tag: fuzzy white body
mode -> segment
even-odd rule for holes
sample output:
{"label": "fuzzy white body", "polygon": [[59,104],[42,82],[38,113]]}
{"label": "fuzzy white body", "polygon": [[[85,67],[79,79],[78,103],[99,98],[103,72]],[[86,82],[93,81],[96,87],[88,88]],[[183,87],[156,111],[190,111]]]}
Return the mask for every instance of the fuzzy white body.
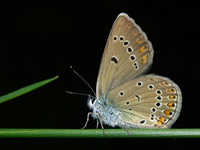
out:
{"label": "fuzzy white body", "polygon": [[97,99],[92,103],[92,99],[89,99],[88,104],[89,108],[93,110],[92,116],[95,120],[96,119],[105,124],[113,127],[120,126],[118,127],[124,128],[124,124],[122,119],[121,112],[115,109],[114,106],[109,105],[107,104],[107,100],[105,99],[101,100],[101,101]]}

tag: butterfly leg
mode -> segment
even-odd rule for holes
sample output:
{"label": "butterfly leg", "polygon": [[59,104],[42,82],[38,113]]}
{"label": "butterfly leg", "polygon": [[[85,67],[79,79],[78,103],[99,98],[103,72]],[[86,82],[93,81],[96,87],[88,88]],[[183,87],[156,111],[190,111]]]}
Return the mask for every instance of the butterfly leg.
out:
{"label": "butterfly leg", "polygon": [[100,114],[98,112],[97,114],[97,120],[100,120],[97,122],[100,122],[103,132],[104,136],[105,136],[104,126],[103,125]]}
{"label": "butterfly leg", "polygon": [[97,122],[96,129],[98,129],[99,121],[97,118]]}
{"label": "butterfly leg", "polygon": [[132,136],[127,128],[124,126],[123,128],[125,129],[130,137],[131,139]]}
{"label": "butterfly leg", "polygon": [[130,137],[131,139],[132,136],[127,128],[126,128],[124,120],[122,115],[120,111],[120,114],[119,115],[121,116],[122,124],[122,128],[125,129]]}
{"label": "butterfly leg", "polygon": [[89,116],[92,114],[93,114],[93,112],[89,112],[87,115],[87,119],[85,124],[84,127],[80,128],[82,129],[86,128],[87,125],[89,120]]}

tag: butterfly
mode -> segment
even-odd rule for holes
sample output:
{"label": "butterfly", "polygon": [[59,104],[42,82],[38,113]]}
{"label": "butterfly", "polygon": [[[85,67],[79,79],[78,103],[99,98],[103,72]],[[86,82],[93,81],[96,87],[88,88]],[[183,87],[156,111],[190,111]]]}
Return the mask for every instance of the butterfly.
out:
{"label": "butterfly", "polygon": [[148,39],[146,35],[136,23],[133,19],[129,17],[126,13],[120,13],[116,19],[113,25],[108,38],[102,58],[96,86],[96,98],[89,98],[88,105],[91,110],[88,114],[86,123],[84,127],[86,127],[90,115],[97,120],[97,126],[100,121],[100,123],[104,132],[103,124],[115,127],[117,126],[125,129],[136,128],[170,128],[179,116],[182,104],[182,96],[180,88],[171,80],[169,78],[153,74],[143,75],[152,63],[153,59],[153,53],[154,53],[151,42]]}

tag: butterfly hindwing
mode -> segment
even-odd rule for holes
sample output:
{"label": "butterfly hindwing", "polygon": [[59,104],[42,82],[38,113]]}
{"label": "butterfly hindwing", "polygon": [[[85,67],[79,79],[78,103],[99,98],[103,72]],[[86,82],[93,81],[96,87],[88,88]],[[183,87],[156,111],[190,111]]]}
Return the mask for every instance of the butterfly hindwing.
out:
{"label": "butterfly hindwing", "polygon": [[108,99],[108,104],[114,107],[118,111],[122,113],[122,119],[125,123],[128,129],[129,128],[137,127],[142,128],[157,128],[155,127],[169,128],[178,117],[180,112],[182,99],[181,92],[178,86],[174,82],[167,78],[155,75],[145,75],[147,76],[142,76],[134,80],[127,82],[124,84],[115,88],[109,92],[107,99]]}

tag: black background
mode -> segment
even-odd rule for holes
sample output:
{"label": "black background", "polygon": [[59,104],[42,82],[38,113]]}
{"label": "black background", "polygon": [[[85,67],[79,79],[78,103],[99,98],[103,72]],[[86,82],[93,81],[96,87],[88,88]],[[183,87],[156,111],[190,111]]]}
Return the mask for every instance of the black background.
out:
{"label": "black background", "polygon": [[[181,114],[179,118],[173,126],[173,128],[200,128],[200,123],[199,116],[200,112],[198,90],[199,92],[199,55],[200,11],[198,7],[199,4],[192,1],[175,1],[177,2],[164,0],[141,1],[107,0],[100,1],[38,1],[18,1],[6,2],[0,5],[1,10],[0,31],[1,40],[0,41],[0,95],[2,95],[35,82],[59,75],[59,79],[37,90],[0,105],[0,128],[55,128],[74,129],[81,128],[84,124],[89,110],[86,104],[88,98],[84,96],[66,94],[65,90],[75,91],[85,93],[91,93],[90,89],[70,70],[69,66],[73,66],[80,75],[95,89],[97,76],[101,58],[108,35],[112,25],[117,16],[121,12],[125,12],[132,17],[147,35],[149,40],[152,42],[154,50],[154,57],[153,64],[148,73],[152,73],[168,77],[177,83],[181,88],[183,95],[183,106]],[[180,148],[187,144],[195,144],[198,140],[190,139],[81,139],[0,139],[0,148],[11,149],[15,148],[42,149],[67,149],[72,146],[76,148],[108,149],[120,147],[124,149],[129,146],[133,149],[139,146],[142,148],[152,148],[160,146],[174,148]],[[91,119],[87,128],[95,128],[96,122]]]}

